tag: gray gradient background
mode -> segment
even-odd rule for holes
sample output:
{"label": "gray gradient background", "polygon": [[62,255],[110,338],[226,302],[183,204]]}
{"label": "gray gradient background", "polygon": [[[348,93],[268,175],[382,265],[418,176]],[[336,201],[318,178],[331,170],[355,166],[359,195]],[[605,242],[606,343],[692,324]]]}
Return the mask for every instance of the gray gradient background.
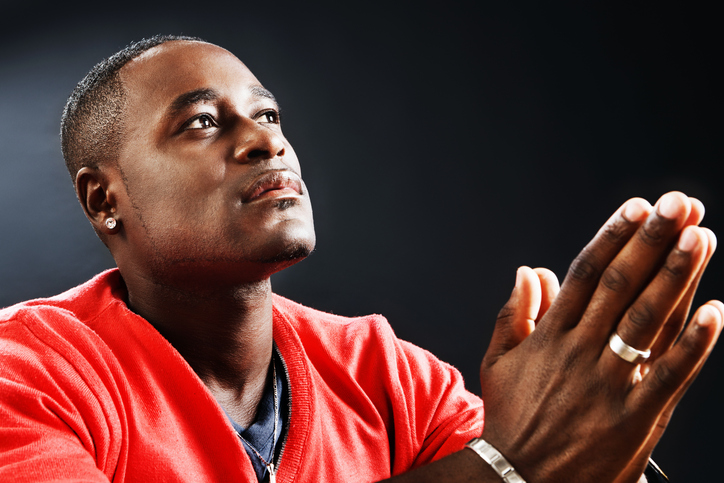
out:
{"label": "gray gradient background", "polygon": [[[114,264],[77,206],[61,157],[57,133],[61,109],[73,86],[95,63],[134,40],[157,33],[197,35],[235,52],[279,99],[284,109],[284,130],[299,155],[314,205],[318,239],[317,252],[308,260],[274,277],[275,291],[313,307],[351,316],[373,312],[385,314],[399,335],[422,346],[461,369],[472,390],[478,392],[477,369],[499,309],[512,289],[517,265],[549,266],[562,278],[569,262],[608,216],[629,196],[643,196],[653,202],[665,191],[677,188],[701,199],[709,208],[704,224],[722,235],[724,210],[718,167],[722,159],[720,78],[715,78],[713,66],[721,64],[721,30],[713,10],[677,3],[615,4],[604,2],[582,6],[575,2],[519,2],[485,6],[450,2],[382,3],[236,3],[232,6],[184,1],[164,8],[148,2],[93,6],[32,1],[0,5],[0,306],[60,292]],[[716,475],[724,425],[720,347],[685,398],[654,456],[677,482],[708,481]],[[722,254],[717,255],[706,275],[697,302],[724,297]]]}

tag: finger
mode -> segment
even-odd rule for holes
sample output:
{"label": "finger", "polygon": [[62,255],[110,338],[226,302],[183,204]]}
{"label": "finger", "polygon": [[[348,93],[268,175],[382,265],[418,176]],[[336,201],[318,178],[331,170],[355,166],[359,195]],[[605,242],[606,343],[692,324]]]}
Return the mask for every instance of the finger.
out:
{"label": "finger", "polygon": [[489,347],[484,359],[484,364],[492,364],[500,357],[518,345],[535,330],[535,321],[540,309],[542,295],[540,279],[534,270],[525,266],[520,266],[517,271],[515,286],[508,301],[499,313]]}
{"label": "finger", "polygon": [[[697,316],[704,318],[712,317],[714,321],[713,327],[709,327],[709,334],[704,334],[703,341],[706,348],[693,369],[665,405],[664,409],[655,421],[646,440],[642,445],[634,459],[643,462],[650,456],[665,430],[678,403],[701,370],[721,331],[724,314],[724,305],[718,301],[712,301],[701,308]],[[662,372],[654,372],[652,377],[661,377]],[[646,402],[640,409],[644,410],[649,407]],[[640,398],[634,398],[637,404],[642,404]],[[669,381],[663,382],[664,387],[669,387]],[[707,336],[711,336],[713,334],[707,347]],[[662,373],[668,375],[670,371],[666,370]],[[702,312],[704,311],[711,311],[710,315]],[[655,397],[652,402],[660,402]],[[660,380],[653,385],[662,384]],[[711,308],[703,308],[710,304]],[[704,320],[705,324],[712,322]]]}
{"label": "finger", "polygon": [[721,332],[724,315],[724,305],[719,301],[710,301],[700,307],[683,333],[679,341],[665,354],[653,363],[650,371],[628,396],[626,404],[632,413],[636,412],[640,414],[636,420],[648,424],[645,420],[653,415],[657,420],[663,409],[677,403],[687,387],[691,384],[712,350]]}
{"label": "finger", "polygon": [[633,198],[624,203],[603,226],[592,240],[575,259],[571,265],[556,298],[538,329],[564,330],[578,323],[598,283],[600,275],[608,265],[636,232],[652,211],[652,207],[647,201],[640,198]]}
{"label": "finger", "polygon": [[649,483],[643,473],[647,465],[650,453],[649,454],[639,451],[634,457],[624,470],[616,479],[613,483]]}
{"label": "finger", "polygon": [[[705,228],[709,240],[708,247],[708,251],[703,264],[699,272],[686,293],[660,331],[658,336],[654,344],[651,349],[651,361],[655,360],[659,355],[671,347],[683,328],[688,317],[695,294],[702,276],[716,248],[716,237],[712,231]],[[692,207],[691,212],[684,226],[695,225],[699,225],[703,219],[705,214],[705,208],[702,202],[695,197],[689,197]]]}
{"label": "finger", "polygon": [[[616,332],[625,343],[639,350],[647,350],[652,346],[663,323],[667,320],[689,288],[702,266],[707,250],[708,238],[704,230],[696,226],[690,226],[684,229],[676,246],[669,254],[664,264],[646,288],[630,307],[616,328]],[[623,360],[611,350],[603,350],[603,362],[611,365],[610,370],[620,369],[624,371],[631,371],[637,367]]]}
{"label": "finger", "polygon": [[550,307],[558,294],[560,290],[560,285],[557,277],[554,272],[546,268],[540,267],[533,269],[540,281],[541,289],[541,301],[537,316],[535,318],[536,324],[543,317]]}
{"label": "finger", "polygon": [[604,271],[586,314],[581,323],[582,328],[586,330],[586,337],[598,339],[607,336],[654,274],[671,248],[672,244],[691,212],[691,203],[686,196],[678,192],[670,192],[661,197],[653,212],[626,245]]}
{"label": "finger", "polygon": [[651,349],[651,358],[655,359],[661,354],[669,349],[675,341],[683,328],[688,316],[694,296],[700,282],[702,276],[717,246],[717,238],[711,230],[704,228],[704,232],[708,238],[707,251],[703,263],[696,276],[690,285],[688,290],[662,328],[654,344]]}
{"label": "finger", "polygon": [[696,198],[692,197],[688,197],[691,203],[691,212],[689,217],[685,223],[685,226],[692,225],[699,225],[703,219],[705,214],[705,208],[702,202]]}
{"label": "finger", "polygon": [[[691,373],[688,378],[678,389],[674,395],[669,401],[655,423],[647,439],[641,447],[638,453],[641,457],[648,458],[665,431],[676,407],[688,388],[694,381],[703,367],[706,358],[702,359]],[[724,306],[718,301],[712,301],[708,304],[712,304],[724,317]],[[646,373],[651,372],[647,369]],[[641,378],[638,381],[640,384]]]}
{"label": "finger", "polygon": [[[705,360],[701,360],[684,384],[683,383],[674,396],[665,407],[643,449],[648,449],[649,453],[652,452],[656,444],[662,436],[670,420],[677,405],[689,387],[694,381],[704,366]],[[722,305],[720,301],[712,301],[708,304],[717,305]],[[724,316],[724,305],[718,308]]]}

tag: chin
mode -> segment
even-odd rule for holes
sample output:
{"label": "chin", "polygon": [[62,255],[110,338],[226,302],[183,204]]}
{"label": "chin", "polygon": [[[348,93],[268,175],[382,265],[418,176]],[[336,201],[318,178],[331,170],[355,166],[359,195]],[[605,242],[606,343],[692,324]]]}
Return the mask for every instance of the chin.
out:
{"label": "chin", "polygon": [[279,270],[291,265],[305,258],[311,254],[315,247],[316,239],[313,227],[308,224],[291,223],[293,224],[286,224],[285,229],[277,231],[276,236],[268,237],[259,248],[262,248],[257,253],[256,262],[268,264],[279,264],[280,266],[274,270]]}
{"label": "chin", "polygon": [[282,230],[278,230],[275,236],[268,237],[263,243],[264,247],[258,254],[256,261],[261,263],[278,264],[282,264],[281,269],[293,264],[307,257],[313,252],[316,243],[316,239],[312,223],[301,223],[297,220],[296,222],[291,222],[284,223]]}
{"label": "chin", "polygon": [[290,262],[295,263],[305,258],[311,254],[314,249],[314,243],[299,242],[286,246],[283,250],[272,256],[262,257],[257,261],[264,263],[279,263]]}

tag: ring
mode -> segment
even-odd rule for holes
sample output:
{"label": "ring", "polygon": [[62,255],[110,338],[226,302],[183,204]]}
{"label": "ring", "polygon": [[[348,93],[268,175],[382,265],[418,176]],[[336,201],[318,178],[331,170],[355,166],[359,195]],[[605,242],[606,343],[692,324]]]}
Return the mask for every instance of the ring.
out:
{"label": "ring", "polygon": [[651,350],[640,351],[625,343],[617,333],[613,333],[609,340],[609,346],[613,352],[625,361],[635,364],[639,364],[645,362],[651,355]]}

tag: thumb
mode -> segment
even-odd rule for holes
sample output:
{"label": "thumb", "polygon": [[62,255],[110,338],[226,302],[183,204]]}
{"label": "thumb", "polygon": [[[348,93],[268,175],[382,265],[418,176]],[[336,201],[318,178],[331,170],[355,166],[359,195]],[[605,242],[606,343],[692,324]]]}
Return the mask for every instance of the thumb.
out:
{"label": "thumb", "polygon": [[491,341],[483,361],[483,365],[492,365],[503,355],[514,348],[533,332],[540,308],[543,295],[539,276],[534,270],[526,266],[520,266],[517,271],[515,286],[508,301],[499,312]]}
{"label": "thumb", "polygon": [[536,318],[536,324],[540,321],[550,307],[560,291],[560,284],[555,274],[551,270],[540,267],[533,270],[538,276],[541,287],[542,296],[541,301]]}

